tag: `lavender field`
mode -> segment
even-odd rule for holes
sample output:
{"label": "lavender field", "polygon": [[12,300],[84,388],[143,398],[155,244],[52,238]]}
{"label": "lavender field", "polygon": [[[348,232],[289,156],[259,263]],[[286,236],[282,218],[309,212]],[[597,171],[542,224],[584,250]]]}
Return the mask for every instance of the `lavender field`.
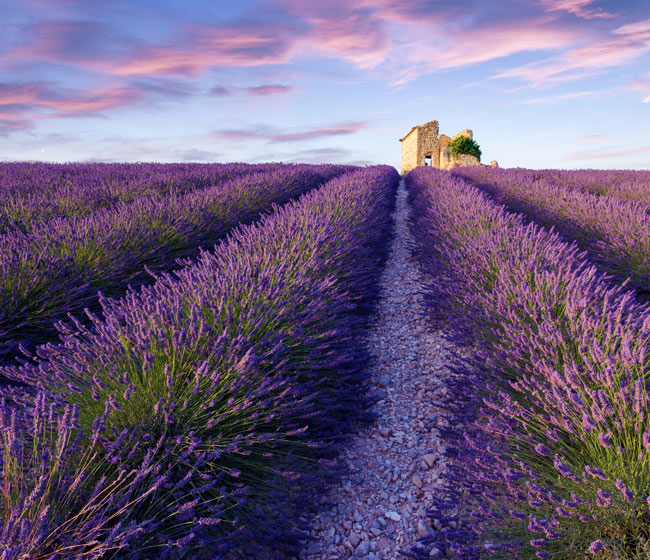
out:
{"label": "lavender field", "polygon": [[[70,225],[61,218],[27,234],[14,230],[6,232],[3,295],[17,310],[2,316],[6,341],[14,333],[50,334],[48,322],[99,301],[97,313],[86,312],[57,325],[61,341],[38,347],[34,355],[24,347],[38,339],[26,337],[15,340],[23,355],[18,364],[0,368],[0,374],[13,383],[1,391],[3,526],[0,542],[4,558],[215,558],[233,549],[256,551],[266,543],[292,541],[303,503],[295,498],[302,488],[323,485],[334,473],[327,472],[341,436],[368,408],[357,386],[363,379],[363,353],[356,345],[381,261],[398,173],[391,167],[287,166],[260,170],[186,193],[146,199],[143,207],[100,210]],[[98,288],[125,289],[137,274],[151,274],[156,269],[155,283],[127,291],[122,299],[107,298]],[[76,250],[75,242],[98,252],[91,275],[74,258],[95,252]],[[230,229],[229,237],[214,247],[196,251]],[[179,248],[197,258],[174,264]],[[262,219],[248,226],[234,226],[264,212]],[[32,292],[40,301],[29,307],[24,303]],[[288,513],[269,522],[274,511]],[[31,267],[12,264],[21,257]],[[276,202],[294,199],[281,208]]]}
{"label": "lavender field", "polygon": [[647,263],[648,214],[645,205],[620,199],[619,192],[593,194],[608,178],[617,177],[630,185],[641,173],[544,172],[540,178],[528,170],[463,169],[450,174],[419,167],[405,178],[415,213],[413,224],[422,265],[438,282],[439,298],[461,343],[473,349],[464,374],[454,384],[449,456],[454,466],[449,482],[457,499],[452,503],[440,499],[432,515],[458,520],[428,539],[418,555],[428,557],[430,550],[445,551],[460,558],[648,558],[650,553],[650,501],[649,470],[650,435],[647,380],[650,364],[650,307],[641,301],[648,291]]}
{"label": "lavender field", "polygon": [[[647,172],[534,170],[463,167],[448,171],[419,166],[403,178],[389,165],[225,164],[0,164],[0,478],[1,498],[0,559],[340,559],[650,559],[650,304],[650,177]],[[372,473],[357,452],[377,454]],[[423,354],[409,350],[409,337],[422,341]],[[367,344],[379,322],[382,336]]]}
{"label": "lavender field", "polygon": [[[86,308],[97,309],[98,293],[112,297],[123,294],[127,286],[136,286],[150,278],[152,273],[172,267],[177,259],[195,256],[200,248],[210,246],[240,223],[250,221],[277,203],[282,203],[345,171],[345,166],[292,166],[231,164],[199,166],[151,165],[88,167],[67,165],[58,167],[36,166],[34,172],[41,184],[40,195],[27,198],[17,186],[24,178],[8,184],[5,208],[14,209],[21,203],[24,215],[43,216],[58,206],[96,208],[90,213],[51,215],[50,219],[14,222],[0,237],[2,276],[0,287],[0,359],[11,357],[21,345],[30,351],[35,344],[47,342],[56,334],[54,323]],[[131,200],[120,199],[105,208],[99,197],[107,184],[124,196],[130,192]],[[14,179],[18,172],[29,176],[24,165],[10,164],[1,170]],[[60,185],[67,182],[70,194],[62,195]],[[132,195],[138,186],[147,185],[137,197]]]}

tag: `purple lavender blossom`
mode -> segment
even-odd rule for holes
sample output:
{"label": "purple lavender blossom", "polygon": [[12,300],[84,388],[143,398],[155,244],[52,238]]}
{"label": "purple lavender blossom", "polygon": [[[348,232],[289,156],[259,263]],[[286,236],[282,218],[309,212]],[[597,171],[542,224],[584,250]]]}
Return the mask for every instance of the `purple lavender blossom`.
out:
{"label": "purple lavender blossom", "polygon": [[604,472],[600,469],[591,467],[592,466],[586,465],[585,464],[584,468],[587,473],[591,476],[595,478],[598,478],[602,480],[607,480],[607,477]]}
{"label": "purple lavender blossom", "polygon": [[634,501],[634,495],[624,483],[621,479],[616,479],[615,485],[620,492],[623,496],[626,502],[631,503]]}
{"label": "purple lavender blossom", "polygon": [[583,416],[582,425],[585,432],[588,433],[597,428],[597,427],[593,422],[589,416],[590,415],[584,414]]}
{"label": "purple lavender blossom", "polygon": [[551,454],[550,450],[545,446],[541,443],[538,443],[534,448],[537,453],[544,456],[550,456]]}
{"label": "purple lavender blossom", "polygon": [[611,495],[600,488],[598,488],[597,492],[596,503],[599,507],[604,508],[611,506],[612,502]]}
{"label": "purple lavender blossom", "polygon": [[562,459],[557,453],[554,458],[554,463],[553,463],[555,467],[560,473],[563,477],[572,479],[576,478],[572,470],[568,467],[562,462]]}
{"label": "purple lavender blossom", "polygon": [[604,433],[600,432],[598,436],[598,440],[602,447],[606,448],[610,448],[613,446],[612,445],[609,433]]}
{"label": "purple lavender blossom", "polygon": [[594,554],[604,549],[605,545],[605,543],[601,540],[600,539],[593,541],[590,545],[587,551],[593,554]]}

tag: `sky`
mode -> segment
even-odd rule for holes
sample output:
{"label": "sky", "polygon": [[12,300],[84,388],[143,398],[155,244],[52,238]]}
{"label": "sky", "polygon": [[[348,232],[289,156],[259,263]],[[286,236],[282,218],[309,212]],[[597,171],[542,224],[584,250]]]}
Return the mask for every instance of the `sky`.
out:
{"label": "sky", "polygon": [[21,0],[0,0],[0,161],[32,160],[55,161],[265,162],[270,161],[400,165],[401,139],[413,126],[437,119],[441,132],[451,136],[468,127],[483,150],[483,162],[497,160],[502,167],[650,169],[650,2],[646,0],[327,0]]}

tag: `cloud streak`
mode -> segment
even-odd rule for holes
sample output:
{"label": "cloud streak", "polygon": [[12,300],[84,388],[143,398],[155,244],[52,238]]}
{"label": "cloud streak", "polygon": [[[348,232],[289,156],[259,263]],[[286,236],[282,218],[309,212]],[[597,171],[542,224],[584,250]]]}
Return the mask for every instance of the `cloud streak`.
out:
{"label": "cloud streak", "polygon": [[289,62],[293,55],[293,47],[296,31],[280,26],[251,26],[211,27],[194,25],[189,26],[181,39],[166,45],[140,47],[123,61],[105,68],[105,72],[118,76],[156,75],[194,77],[212,67],[222,68],[229,67],[251,67]]}
{"label": "cloud streak", "polygon": [[541,0],[541,4],[550,12],[557,11],[564,11],[572,14],[580,18],[587,19],[611,19],[618,15],[606,11],[598,7],[590,7],[594,4],[594,0]]}
{"label": "cloud streak", "polygon": [[553,95],[534,98],[523,102],[529,104],[544,104],[569,100],[593,96],[597,95],[601,95],[604,93],[601,91],[585,91],[581,92],[573,92],[562,94]]}
{"label": "cloud streak", "polygon": [[251,95],[260,96],[267,96],[279,94],[284,94],[293,92],[295,90],[292,86],[272,84],[266,84],[268,85],[253,86],[244,89]]}
{"label": "cloud streak", "polygon": [[650,20],[645,20],[615,28],[605,39],[593,41],[585,46],[572,48],[559,55],[546,60],[523,65],[503,71],[493,77],[498,78],[514,78],[526,81],[533,86],[537,86],[545,84],[555,84],[600,73],[604,70],[624,65],[631,62],[650,51]]}
{"label": "cloud streak", "polygon": [[330,126],[323,128],[299,132],[274,135],[270,140],[272,142],[288,142],[300,140],[305,140],[323,137],[346,135],[352,134],[366,128],[367,124],[363,122],[355,122],[346,124]]}
{"label": "cloud streak", "polygon": [[568,154],[563,158],[565,161],[570,160],[579,161],[583,160],[606,159],[606,158],[623,157],[639,153],[650,152],[650,146],[645,147],[607,152],[597,151],[599,152],[576,152]]}
{"label": "cloud streak", "polygon": [[395,48],[392,58],[392,64],[398,76],[396,83],[401,84],[427,73],[464,67],[507,57],[518,53],[554,50],[565,48],[575,43],[580,34],[567,26],[557,25],[547,18],[534,18],[525,20],[514,20],[481,25],[476,27],[456,31],[441,28],[435,36],[435,42],[431,40],[431,30],[421,29],[418,38]]}
{"label": "cloud streak", "polygon": [[15,119],[42,118],[59,118],[73,116],[96,115],[110,109],[132,105],[141,99],[141,94],[137,90],[116,86],[107,86],[85,90],[74,90],[59,88],[49,82],[35,82],[22,84],[0,84],[0,118],[10,118],[6,113],[15,113],[21,116]]}
{"label": "cloud streak", "polygon": [[138,45],[138,41],[108,22],[77,19],[64,21],[39,21],[25,24],[22,29],[23,43],[10,50],[4,59],[6,64],[11,65],[18,64],[20,60],[54,62],[96,70],[100,70],[117,57],[125,55]]}
{"label": "cloud streak", "polygon": [[243,140],[258,139],[265,140],[269,143],[283,143],[301,141],[335,136],[348,135],[352,134],[364,129],[369,125],[365,122],[351,122],[349,123],[339,124],[293,132],[283,132],[271,127],[262,125],[245,129],[234,129],[217,131],[210,137],[225,140]]}
{"label": "cloud streak", "polygon": [[296,90],[293,86],[278,84],[266,84],[262,85],[244,87],[232,86],[228,87],[222,86],[213,86],[208,91],[209,95],[218,97],[233,96],[235,93],[242,92],[249,95],[261,97],[291,93]]}

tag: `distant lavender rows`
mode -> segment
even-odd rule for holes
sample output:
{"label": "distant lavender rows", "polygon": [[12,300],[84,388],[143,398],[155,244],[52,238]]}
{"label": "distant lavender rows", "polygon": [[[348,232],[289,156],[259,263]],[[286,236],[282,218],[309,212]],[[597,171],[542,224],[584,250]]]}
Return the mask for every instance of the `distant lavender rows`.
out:
{"label": "distant lavender rows", "polygon": [[624,200],[637,201],[650,206],[650,171],[638,170],[569,170],[547,169],[537,170],[517,169],[518,172],[534,179],[543,179],[548,180],[555,184],[584,192],[589,192],[593,194],[613,196]]}
{"label": "distant lavender rows", "polygon": [[[581,248],[587,251],[592,261],[622,281],[629,277],[636,290],[650,293],[650,213],[644,204],[611,196],[600,196],[569,187],[559,186],[546,179],[534,180],[528,170],[481,168],[460,168],[453,173],[467,179],[487,192],[498,202],[507,205],[509,209],[525,214],[542,225],[555,227],[567,239],[576,241]],[[561,177],[571,177],[571,172],[562,172]]]}
{"label": "distant lavender rows", "polygon": [[251,173],[266,171],[274,171],[287,166],[282,164],[265,164],[253,165],[241,163],[215,164],[155,164],[151,163],[77,164],[21,163],[0,163],[0,233],[14,228],[26,232],[31,230],[34,225],[42,223],[52,218],[91,214],[101,209],[114,207],[144,196],[165,196],[217,185],[224,180]]}
{"label": "distant lavender rows", "polygon": [[250,221],[271,208],[272,204],[285,202],[348,170],[349,166],[286,165],[255,173],[249,173],[203,189],[152,197],[139,197],[130,203],[84,216],[53,219],[42,225],[35,225],[29,233],[13,231],[0,236],[0,360],[11,358],[21,345],[29,349],[52,338],[56,333],[54,322],[67,319],[69,313],[77,314],[85,308],[96,306],[98,290],[110,297],[121,295],[128,285],[136,285],[150,278],[150,273],[172,267],[177,258],[196,255],[198,249],[214,243],[240,222]]}
{"label": "distant lavender rows", "polygon": [[214,558],[235,547],[254,557],[258,546],[292,544],[297,536],[293,531],[308,487],[311,492],[335,474],[330,458],[342,433],[352,427],[368,404],[363,394],[365,358],[359,338],[385,256],[398,173],[386,165],[346,173],[250,226],[238,228],[228,240],[178,272],[160,276],[155,284],[116,300],[103,300],[105,319],[93,318],[90,330],[80,326],[70,329],[59,344],[42,348],[34,364],[1,369],[0,373],[27,384],[25,389],[3,389],[0,407],[2,525],[0,543],[4,560],[24,558],[85,559]]}
{"label": "distant lavender rows", "polygon": [[[450,458],[453,463],[452,504],[462,504],[464,523],[424,541],[421,557],[428,558],[430,548],[452,548],[463,559],[491,558],[616,559],[647,558],[650,544],[650,416],[647,379],[650,362],[650,308],[637,302],[633,293],[609,282],[573,247],[557,236],[508,212],[461,179],[430,168],[417,168],[405,178],[414,212],[412,226],[422,264],[438,281],[449,316],[476,350],[473,366],[453,389],[457,406],[452,423]],[[441,517],[456,515],[449,503],[441,500],[434,515]]]}

